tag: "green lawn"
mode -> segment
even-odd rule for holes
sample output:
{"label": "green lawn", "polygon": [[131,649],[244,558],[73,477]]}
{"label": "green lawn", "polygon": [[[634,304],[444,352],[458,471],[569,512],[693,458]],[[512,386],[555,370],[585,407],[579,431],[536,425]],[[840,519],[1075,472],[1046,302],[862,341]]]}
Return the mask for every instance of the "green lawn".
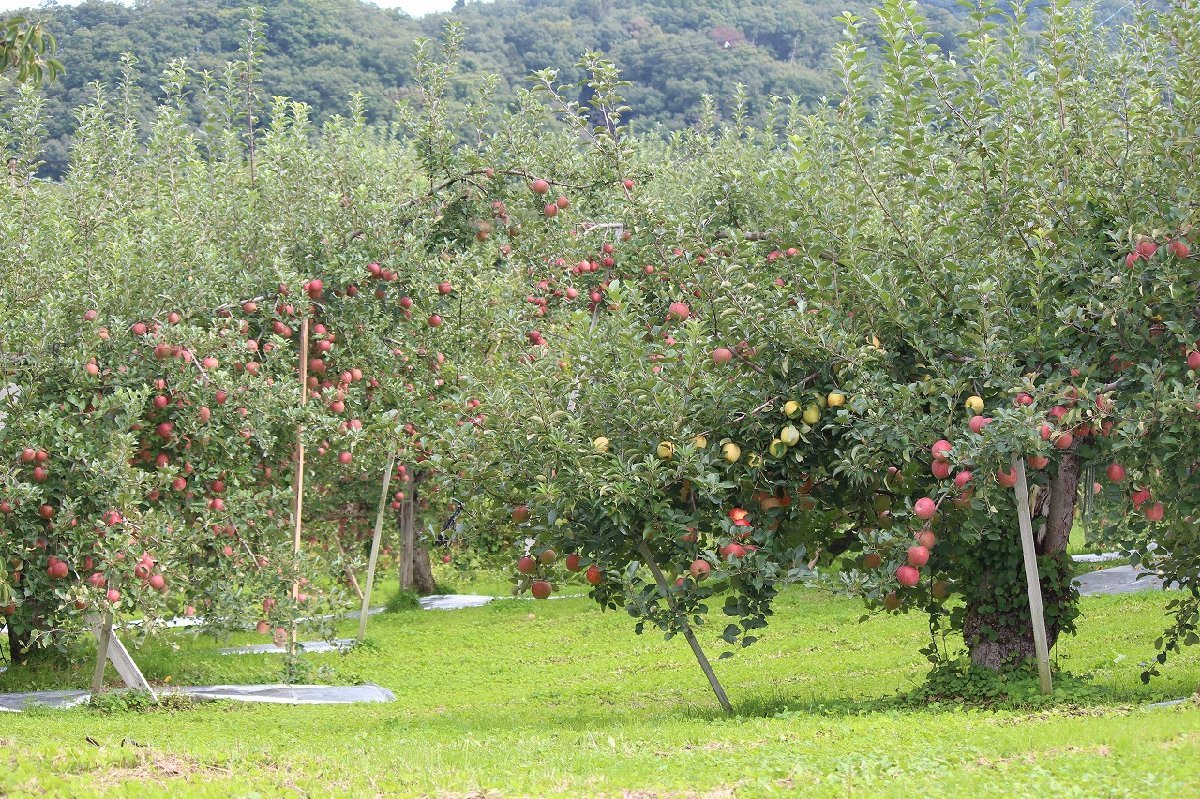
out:
{"label": "green lawn", "polygon": [[[220,704],[167,712],[101,714],[93,709],[0,715],[0,796],[437,796],[536,797],[983,796],[1128,797],[1200,796],[1200,704],[1146,710],[1145,703],[1193,694],[1200,683],[1200,651],[1173,660],[1163,678],[1143,687],[1137,676],[1163,621],[1161,595],[1085,598],[1079,636],[1063,642],[1055,652],[1061,668],[1090,678],[1094,697],[1082,704],[1000,711],[938,706],[910,709],[892,699],[920,683],[927,667],[916,651],[928,635],[922,618],[877,618],[859,625],[859,604],[798,588],[785,595],[763,641],[716,666],[742,715],[722,718],[683,641],[633,635],[628,616],[602,613],[584,599],[497,602],[487,607],[454,612],[409,612],[373,618],[368,646],[345,655],[310,656],[326,682],[374,681],[395,691],[399,701],[386,705],[283,707]],[[138,654],[150,678],[180,683],[274,681],[282,662],[278,656],[220,657],[210,642],[181,639]],[[10,687],[48,679],[16,673],[0,679]],[[49,676],[77,684],[86,681],[86,668]]]}

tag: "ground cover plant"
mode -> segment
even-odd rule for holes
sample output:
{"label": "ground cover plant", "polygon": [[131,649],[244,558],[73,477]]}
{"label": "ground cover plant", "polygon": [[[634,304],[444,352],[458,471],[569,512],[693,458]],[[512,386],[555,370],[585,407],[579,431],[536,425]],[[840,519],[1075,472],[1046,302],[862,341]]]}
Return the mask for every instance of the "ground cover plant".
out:
{"label": "ground cover plant", "polygon": [[[705,683],[686,650],[656,637],[632,637],[621,614],[603,613],[584,597],[544,602],[510,600],[459,612],[406,612],[373,620],[368,646],[347,655],[310,655],[340,684],[367,678],[397,692],[396,704],[343,707],[266,707],[200,704],[185,710],[144,712],[50,711],[0,718],[0,791],[10,796],[147,796],[168,791],[183,795],[606,796],[875,796],[953,794],[988,796],[1136,796],[1152,790],[1183,797],[1198,790],[1194,761],[1200,752],[1200,707],[1144,710],[1145,703],[1191,694],[1200,678],[1200,663],[1193,652],[1148,687],[1138,680],[1139,665],[1161,619],[1164,596],[1084,597],[1079,635],[1061,640],[1054,654],[1060,667],[1088,680],[1062,686],[1056,703],[1041,705],[1032,676],[1023,681],[1016,704],[989,708],[896,699],[921,686],[930,665],[916,652],[929,631],[913,616],[877,617],[860,625],[858,602],[805,589],[788,589],[781,598],[769,637],[716,667],[737,701],[738,717],[726,719],[704,695]],[[180,650],[159,642],[140,658],[156,681],[270,681],[279,672],[279,656],[220,657],[211,643],[178,639]],[[721,645],[714,635],[701,633],[706,647]],[[68,681],[87,683],[86,669]]]}

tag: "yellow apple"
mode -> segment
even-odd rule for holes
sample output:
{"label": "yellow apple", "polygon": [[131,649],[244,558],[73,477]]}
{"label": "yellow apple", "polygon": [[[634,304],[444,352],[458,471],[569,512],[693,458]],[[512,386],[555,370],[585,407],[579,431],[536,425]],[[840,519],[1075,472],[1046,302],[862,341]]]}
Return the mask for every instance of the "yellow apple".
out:
{"label": "yellow apple", "polygon": [[826,401],[829,408],[840,408],[844,406],[846,402],[846,395],[840,392],[832,392],[827,395]]}
{"label": "yellow apple", "polygon": [[605,453],[609,451],[610,442],[607,437],[601,436],[594,439],[593,444],[595,450],[600,453]]}
{"label": "yellow apple", "polygon": [[693,438],[693,445],[698,449],[706,449],[708,445],[708,441],[706,437],[702,435],[698,435]]}
{"label": "yellow apple", "polygon": [[769,446],[769,453],[772,457],[779,458],[784,456],[787,451],[787,446],[781,439],[774,439]]}
{"label": "yellow apple", "polygon": [[789,424],[782,429],[779,434],[779,440],[789,447],[794,446],[799,442],[800,436],[800,431],[794,426]]}
{"label": "yellow apple", "polygon": [[730,464],[736,463],[740,459],[742,452],[740,447],[736,444],[732,442],[726,442],[722,448],[722,456]]}
{"label": "yellow apple", "polygon": [[964,406],[976,414],[981,414],[985,406],[983,399],[975,394],[966,399]]}
{"label": "yellow apple", "polygon": [[789,400],[783,407],[784,414],[789,418],[795,418],[795,416],[801,412],[802,407],[796,400]]}
{"label": "yellow apple", "polygon": [[805,408],[803,414],[802,418],[805,423],[809,425],[814,425],[820,420],[820,409],[818,405],[812,404]]}
{"label": "yellow apple", "polygon": [[668,441],[663,441],[658,444],[656,451],[657,456],[661,459],[666,460],[670,460],[673,458],[674,450],[674,444]]}

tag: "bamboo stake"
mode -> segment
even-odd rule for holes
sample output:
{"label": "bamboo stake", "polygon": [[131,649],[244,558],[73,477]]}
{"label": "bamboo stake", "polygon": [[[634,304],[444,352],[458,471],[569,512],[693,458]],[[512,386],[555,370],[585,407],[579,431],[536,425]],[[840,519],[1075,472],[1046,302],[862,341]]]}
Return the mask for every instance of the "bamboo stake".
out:
{"label": "bamboo stake", "polygon": [[1041,694],[1051,694],[1052,687],[1043,601],[1030,515],[1029,496],[1023,457],[1014,456],[1012,463],[1017,475],[1017,482],[1015,486],[1018,517],[1022,546],[1035,648],[1038,665]]}
{"label": "bamboo stake", "polygon": [[[303,425],[298,425],[296,436],[296,469],[294,489],[294,506],[293,553],[297,560],[301,549],[305,460],[305,450],[303,440]],[[309,318],[302,320],[301,331],[300,354],[300,407],[306,409],[308,398],[308,384]],[[298,631],[295,616],[295,609],[299,595],[299,581],[294,579],[291,587],[292,609],[292,617],[288,642],[288,657],[294,657],[298,638]]]}
{"label": "bamboo stake", "polygon": [[655,560],[653,554],[645,540],[639,543],[639,551],[653,575],[662,595],[666,600],[670,608],[677,616],[682,626],[683,633],[720,704],[727,713],[733,713],[734,709],[701,647],[684,613],[680,611],[670,594],[669,584]]}
{"label": "bamboo stake", "polygon": [[388,464],[384,475],[381,494],[370,552],[366,582],[363,592],[362,604],[359,623],[358,641],[362,642],[365,638],[371,597],[377,564],[385,512],[387,504],[391,478],[395,465],[396,455],[394,451],[389,458]]}

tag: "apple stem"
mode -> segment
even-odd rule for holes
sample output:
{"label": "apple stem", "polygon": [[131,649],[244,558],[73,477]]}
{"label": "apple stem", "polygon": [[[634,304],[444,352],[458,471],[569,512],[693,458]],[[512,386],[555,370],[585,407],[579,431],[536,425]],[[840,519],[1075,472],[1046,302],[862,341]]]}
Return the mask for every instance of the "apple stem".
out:
{"label": "apple stem", "polygon": [[669,584],[655,560],[653,554],[646,541],[642,540],[639,544],[638,549],[652,573],[662,595],[679,620],[683,633],[720,704],[727,713],[734,714],[734,709],[700,645],[684,613],[680,611],[670,593]]}

